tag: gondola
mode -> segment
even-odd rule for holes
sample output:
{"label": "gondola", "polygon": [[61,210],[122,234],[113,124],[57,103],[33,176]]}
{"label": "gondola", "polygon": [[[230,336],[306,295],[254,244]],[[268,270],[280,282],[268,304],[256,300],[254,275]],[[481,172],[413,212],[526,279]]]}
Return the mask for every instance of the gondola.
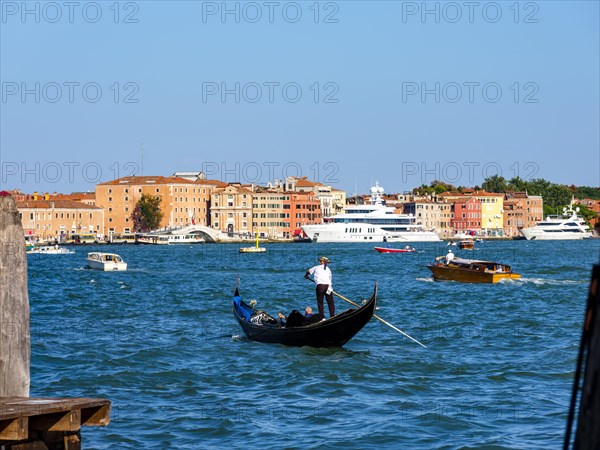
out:
{"label": "gondola", "polygon": [[268,343],[277,343],[292,346],[331,347],[341,347],[359,332],[369,321],[373,315],[376,307],[377,283],[370,298],[364,305],[357,309],[349,309],[326,320],[309,325],[294,327],[282,327],[278,321],[265,312],[255,310],[241,299],[237,287],[234,295],[233,308],[233,314],[250,340]]}

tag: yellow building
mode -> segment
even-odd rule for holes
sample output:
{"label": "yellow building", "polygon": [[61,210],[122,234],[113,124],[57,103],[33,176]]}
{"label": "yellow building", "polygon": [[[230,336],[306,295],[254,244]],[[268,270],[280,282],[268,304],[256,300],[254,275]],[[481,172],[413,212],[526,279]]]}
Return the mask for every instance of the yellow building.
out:
{"label": "yellow building", "polygon": [[174,177],[150,176],[131,176],[103,183],[96,186],[96,205],[105,209],[105,228],[108,235],[135,232],[132,215],[137,203],[143,194],[151,195],[160,197],[163,216],[160,228],[176,228],[193,224],[210,226],[210,202],[212,191],[219,187],[225,186],[225,183],[214,180],[201,180],[195,181]]}
{"label": "yellow building", "polygon": [[481,202],[481,231],[484,236],[504,236],[504,194],[498,193],[492,193],[477,191],[471,195]]}

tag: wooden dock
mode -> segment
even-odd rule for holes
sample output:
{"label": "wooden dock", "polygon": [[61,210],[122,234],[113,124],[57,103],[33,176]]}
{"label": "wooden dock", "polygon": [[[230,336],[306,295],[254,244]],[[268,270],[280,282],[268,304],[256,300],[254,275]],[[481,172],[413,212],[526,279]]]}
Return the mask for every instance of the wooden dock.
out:
{"label": "wooden dock", "polygon": [[80,450],[81,446],[80,427],[85,426],[107,426],[110,421],[110,400],[101,398],[41,398],[19,397],[1,397],[0,402],[0,450]]}

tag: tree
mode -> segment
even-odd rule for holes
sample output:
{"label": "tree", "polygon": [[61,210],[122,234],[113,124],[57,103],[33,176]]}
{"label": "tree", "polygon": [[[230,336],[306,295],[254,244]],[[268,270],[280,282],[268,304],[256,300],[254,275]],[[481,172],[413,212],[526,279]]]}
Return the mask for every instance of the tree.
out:
{"label": "tree", "polygon": [[507,189],[507,183],[503,176],[494,175],[485,179],[482,185],[483,189],[488,192],[499,193],[504,193]]}
{"label": "tree", "polygon": [[154,196],[147,194],[143,194],[137,203],[132,214],[132,218],[134,225],[134,230],[137,232],[144,232],[158,229],[164,215],[160,206],[162,199],[158,196]]}

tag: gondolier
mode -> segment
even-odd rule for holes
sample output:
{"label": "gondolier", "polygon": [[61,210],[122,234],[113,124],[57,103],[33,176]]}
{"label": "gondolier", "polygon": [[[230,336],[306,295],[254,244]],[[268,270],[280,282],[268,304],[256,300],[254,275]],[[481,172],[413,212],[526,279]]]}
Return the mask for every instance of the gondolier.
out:
{"label": "gondolier", "polygon": [[327,300],[330,317],[335,316],[335,307],[333,295],[332,280],[332,273],[328,266],[331,261],[326,256],[322,256],[317,260],[321,263],[307,270],[304,277],[309,280],[309,275],[313,275],[313,280],[316,285],[316,293],[318,310],[320,315],[324,318],[324,310],[323,297]]}

